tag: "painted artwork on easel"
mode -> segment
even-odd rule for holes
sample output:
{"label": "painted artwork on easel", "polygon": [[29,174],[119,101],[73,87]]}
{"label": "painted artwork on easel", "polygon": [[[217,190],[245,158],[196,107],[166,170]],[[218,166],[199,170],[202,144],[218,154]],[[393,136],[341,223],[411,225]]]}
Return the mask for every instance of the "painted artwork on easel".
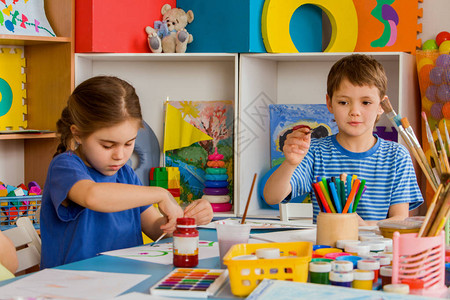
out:
{"label": "painted artwork on easel", "polygon": [[26,82],[26,75],[24,71],[25,65],[25,58],[23,58],[23,47],[14,47],[10,48],[0,48],[0,100],[0,130],[18,130],[21,128],[27,128],[27,122],[26,118],[27,110],[27,105],[25,104],[26,92],[24,85]]}
{"label": "painted artwork on easel", "polygon": [[271,168],[280,164],[285,160],[282,150],[287,135],[292,132],[293,127],[299,125],[306,125],[314,130],[311,136],[313,138],[320,138],[339,132],[336,124],[333,120],[333,116],[328,110],[326,104],[274,104],[269,105],[270,125],[270,140]]}
{"label": "painted artwork on easel", "polygon": [[226,168],[229,181],[228,189],[231,198],[233,194],[233,132],[234,110],[232,101],[169,101],[170,105],[178,109],[181,113],[182,119],[195,127],[213,139],[196,142],[189,146],[177,149],[165,151],[165,161],[166,167],[178,167],[180,171],[180,200],[185,203],[189,203],[202,197],[206,175],[205,170],[206,169],[209,155],[213,155],[216,148],[218,153],[223,155],[224,168]]}
{"label": "painted artwork on easel", "polygon": [[44,7],[44,0],[0,0],[0,34],[28,35],[29,36],[48,36],[55,37],[55,34],[47,19]]}

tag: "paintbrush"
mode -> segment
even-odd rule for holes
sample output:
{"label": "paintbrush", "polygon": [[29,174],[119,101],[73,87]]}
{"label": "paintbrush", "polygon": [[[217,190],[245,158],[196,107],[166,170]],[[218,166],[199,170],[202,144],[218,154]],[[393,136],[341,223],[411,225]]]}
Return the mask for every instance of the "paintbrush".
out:
{"label": "paintbrush", "polygon": [[251,199],[252,193],[256,179],[257,175],[257,173],[255,173],[253,179],[249,194],[245,209],[243,216],[241,220],[241,224],[245,224],[245,221],[249,206],[250,201]]}
{"label": "paintbrush", "polygon": [[413,155],[416,159],[418,163],[425,175],[427,179],[433,188],[434,191],[436,191],[438,184],[434,174],[430,166],[418,140],[412,128],[409,123],[408,119],[405,117],[401,119],[401,123],[405,131],[408,136],[411,143],[412,148],[411,148]]}
{"label": "paintbrush", "polygon": [[165,231],[157,240],[150,244],[150,246],[153,246],[161,240],[167,233]]}
{"label": "paintbrush", "polygon": [[397,115],[392,106],[387,96],[386,96],[381,100],[380,104],[386,115],[391,122],[397,130],[398,131],[399,131],[399,127],[401,127],[401,120],[400,122],[401,117]]}
{"label": "paintbrush", "polygon": [[307,133],[305,134],[311,134],[320,127],[316,127],[311,129],[311,127],[307,125],[297,125],[295,126],[294,126],[292,130],[294,131],[302,128],[308,128],[310,131]]}
{"label": "paintbrush", "polygon": [[436,205],[437,200],[440,194],[443,187],[443,186],[441,183],[438,187],[438,188],[434,195],[430,205],[427,210],[427,211],[426,215],[419,232],[418,235],[418,237],[422,237],[424,235],[425,229],[430,229],[428,228],[432,225],[429,225],[430,223],[431,214],[432,215]]}
{"label": "paintbrush", "polygon": [[438,127],[436,127],[436,132],[441,150],[442,158],[444,167],[444,171],[442,172],[449,173],[450,171],[450,166],[448,160],[447,152],[446,152],[444,144]]}
{"label": "paintbrush", "polygon": [[450,208],[450,204],[449,185],[447,185],[445,189],[445,192],[441,194],[442,202],[441,200],[442,203],[439,208],[437,205],[438,210],[439,209],[438,213],[433,221],[432,226],[428,232],[428,236],[435,236],[439,234],[440,230],[442,230],[443,226],[444,223],[445,225],[446,217],[448,216],[448,212]]}
{"label": "paintbrush", "polygon": [[436,148],[432,134],[427,118],[426,113],[422,111],[422,118],[423,118],[425,122],[427,139],[431,150],[431,153],[434,159],[436,164],[436,168],[439,176],[443,175],[442,174],[441,165],[440,167],[440,162]]}

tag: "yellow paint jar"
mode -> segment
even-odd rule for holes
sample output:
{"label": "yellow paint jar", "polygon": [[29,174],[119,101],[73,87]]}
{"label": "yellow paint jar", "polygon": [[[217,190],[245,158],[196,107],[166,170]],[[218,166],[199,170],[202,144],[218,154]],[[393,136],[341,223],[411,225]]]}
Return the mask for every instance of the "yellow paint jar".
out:
{"label": "yellow paint jar", "polygon": [[374,273],[373,271],[365,270],[360,270],[358,269],[353,271],[353,275],[354,281],[353,279],[352,287],[357,289],[372,290],[373,286]]}

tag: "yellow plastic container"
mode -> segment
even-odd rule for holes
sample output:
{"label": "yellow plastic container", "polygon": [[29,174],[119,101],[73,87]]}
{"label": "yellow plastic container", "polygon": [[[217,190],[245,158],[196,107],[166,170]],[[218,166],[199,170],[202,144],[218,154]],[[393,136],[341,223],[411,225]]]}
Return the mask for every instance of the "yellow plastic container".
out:
{"label": "yellow plastic container", "polygon": [[[224,265],[228,266],[231,290],[234,295],[239,296],[248,296],[263,279],[290,280],[288,281],[306,282],[308,275],[308,264],[311,259],[312,253],[312,242],[288,242],[286,243],[272,243],[250,244],[239,244],[232,246],[224,257]],[[280,257],[271,259],[258,259],[254,260],[232,259],[238,256],[255,254],[256,250],[262,248],[276,248],[280,249]]]}

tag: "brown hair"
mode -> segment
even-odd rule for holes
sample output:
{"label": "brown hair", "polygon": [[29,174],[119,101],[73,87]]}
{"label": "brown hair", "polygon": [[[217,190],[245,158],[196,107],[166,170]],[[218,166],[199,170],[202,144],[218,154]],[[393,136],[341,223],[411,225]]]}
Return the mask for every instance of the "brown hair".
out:
{"label": "brown hair", "polygon": [[332,67],[329,72],[327,80],[327,93],[331,100],[333,95],[333,94],[339,87],[342,81],[346,79],[354,85],[362,86],[365,85],[377,87],[381,99],[386,95],[387,87],[387,78],[383,66],[376,60],[370,56],[359,54],[351,54],[353,55],[346,56],[337,61]]}
{"label": "brown hair", "polygon": [[141,108],[138,97],[133,86],[121,79],[111,76],[97,76],[86,80],[77,86],[69,97],[67,105],[63,110],[60,118],[57,122],[57,129],[60,136],[60,141],[55,156],[72,148],[73,136],[70,127],[76,125],[82,137],[87,137],[97,130],[115,125],[131,118],[142,120]]}

